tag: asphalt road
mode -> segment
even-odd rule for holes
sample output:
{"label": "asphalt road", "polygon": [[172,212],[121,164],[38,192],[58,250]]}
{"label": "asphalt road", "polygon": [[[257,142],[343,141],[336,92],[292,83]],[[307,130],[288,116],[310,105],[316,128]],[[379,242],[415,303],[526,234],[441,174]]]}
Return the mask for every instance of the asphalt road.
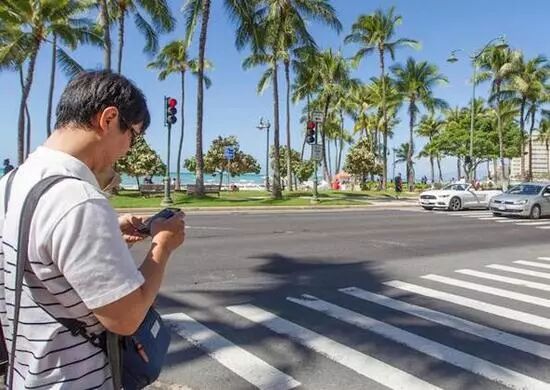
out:
{"label": "asphalt road", "polygon": [[[187,215],[187,241],[171,259],[159,302],[161,310],[174,330],[173,340],[162,380],[195,389],[385,389],[496,389],[503,388],[550,389],[550,259],[538,259],[550,255],[550,220],[543,220],[535,225],[521,225],[524,221],[503,222],[484,212],[474,211],[460,213],[428,212],[419,209],[404,208],[365,211],[273,213],[253,214]],[[132,248],[137,259],[144,255],[146,244]]]}

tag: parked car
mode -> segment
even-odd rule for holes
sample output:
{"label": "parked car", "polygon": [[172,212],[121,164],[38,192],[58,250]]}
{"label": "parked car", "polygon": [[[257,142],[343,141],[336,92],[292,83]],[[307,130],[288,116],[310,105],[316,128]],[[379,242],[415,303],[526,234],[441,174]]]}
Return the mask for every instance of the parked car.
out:
{"label": "parked car", "polygon": [[489,201],[496,196],[502,194],[502,191],[494,190],[475,190],[471,185],[463,183],[454,183],[446,186],[439,190],[431,190],[420,193],[419,202],[422,207],[427,210],[438,209],[445,209],[453,211],[458,211],[463,209],[476,208],[488,209],[489,205]]}
{"label": "parked car", "polygon": [[533,219],[539,219],[540,217],[550,215],[550,183],[523,183],[511,188],[501,195],[497,196],[490,201],[490,209],[495,216],[510,216],[527,217]]}

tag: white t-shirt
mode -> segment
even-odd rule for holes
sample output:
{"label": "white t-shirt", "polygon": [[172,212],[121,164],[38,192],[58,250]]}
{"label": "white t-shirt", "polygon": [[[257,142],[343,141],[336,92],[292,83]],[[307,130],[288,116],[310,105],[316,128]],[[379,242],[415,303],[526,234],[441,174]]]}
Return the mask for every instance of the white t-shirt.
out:
{"label": "white t-shirt", "polygon": [[20,212],[25,198],[32,187],[42,178],[58,174],[78,177],[83,180],[66,179],[54,185],[40,199],[31,224],[28,254],[33,273],[26,272],[24,282],[16,347],[14,389],[112,389],[111,372],[105,353],[80,336],[73,335],[35,303],[38,302],[57,318],[75,318],[86,323],[88,333],[101,333],[104,329],[91,310],[107,305],[129,294],[141,286],[144,280],[122,238],[116,214],[100,190],[94,175],[83,162],[67,154],[40,146],[18,170],[12,185],[8,211],[4,216],[5,177],[0,182],[0,224],[3,256],[0,256],[0,317],[9,354],[11,349],[17,239]]}

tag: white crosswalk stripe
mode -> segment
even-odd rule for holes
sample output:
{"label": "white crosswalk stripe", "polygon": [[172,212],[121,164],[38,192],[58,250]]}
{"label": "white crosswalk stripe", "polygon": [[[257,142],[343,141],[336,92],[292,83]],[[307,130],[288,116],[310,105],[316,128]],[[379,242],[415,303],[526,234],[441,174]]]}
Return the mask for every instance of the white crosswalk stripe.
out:
{"label": "white crosswalk stripe", "polygon": [[549,230],[550,228],[550,226],[540,226],[536,228],[538,229],[545,230]]}
{"label": "white crosswalk stripe", "polygon": [[497,275],[487,273],[468,269],[462,269],[460,270],[456,270],[455,272],[467,275],[501,282],[530,288],[535,289],[546,291],[550,291],[550,285],[541,283],[528,281],[520,279],[513,278]]}
{"label": "white crosswalk stripe", "polygon": [[550,257],[537,257],[537,260],[550,261]]}
{"label": "white crosswalk stripe", "polygon": [[422,278],[454,286],[481,292],[514,300],[544,307],[550,308],[550,300],[525,294],[510,291],[469,282],[447,277],[430,274],[422,276]]}
{"label": "white crosswalk stripe", "polygon": [[383,295],[372,293],[355,287],[339,289],[339,291],[352,296],[421,318],[426,320],[489,340],[528,353],[550,360],[550,346],[496,329],[445,313],[437,311],[398,300]]}
{"label": "white crosswalk stripe", "polygon": [[495,315],[501,317],[550,330],[550,319],[536,315],[500,306],[477,300],[424,287],[396,280],[383,283],[386,285],[399,289],[441,300]]}
{"label": "white crosswalk stripe", "polygon": [[163,316],[163,319],[173,326],[174,330],[180,335],[196,346],[206,351],[210,356],[229,369],[259,389],[264,390],[285,390],[294,388],[300,386],[300,382],[296,381],[291,377],[268,364],[254,355],[243,349],[237,346],[184,313],[176,313]]}
{"label": "white crosswalk stripe", "polygon": [[516,219],[503,219],[505,220],[501,220],[495,221],[498,223],[516,223],[519,221]]}
{"label": "white crosswalk stripe", "polygon": [[478,218],[479,220],[496,221],[506,219],[503,217],[483,217],[482,218]]}
{"label": "white crosswalk stripe", "polygon": [[290,301],[320,312],[365,330],[373,332],[435,358],[469,371],[512,388],[522,388],[547,390],[550,384],[546,383],[455,349],[388,324],[327,302],[310,295],[304,295],[304,298],[286,298]]}
{"label": "white crosswalk stripe", "polygon": [[514,263],[524,265],[541,268],[550,269],[550,264],[546,264],[529,261],[519,260],[515,261],[514,262]]}
{"label": "white crosswalk stripe", "polygon": [[538,271],[534,271],[526,269],[496,264],[489,264],[491,265],[486,265],[486,267],[499,270],[516,273],[524,275],[542,278],[546,279],[550,279],[550,273],[547,273]]}
{"label": "white crosswalk stripe", "polygon": [[336,362],[351,369],[356,372],[391,389],[410,389],[415,390],[434,389],[440,389],[423,380],[383,362],[368,355],[364,354],[324,336],[282,318],[272,313],[251,305],[238,305],[226,307],[232,312],[251,321],[262,325],[279,334],[284,335],[297,342]]}
{"label": "white crosswalk stripe", "polygon": [[535,226],[550,225],[550,221],[531,221],[529,222],[519,222],[515,225],[522,226]]}

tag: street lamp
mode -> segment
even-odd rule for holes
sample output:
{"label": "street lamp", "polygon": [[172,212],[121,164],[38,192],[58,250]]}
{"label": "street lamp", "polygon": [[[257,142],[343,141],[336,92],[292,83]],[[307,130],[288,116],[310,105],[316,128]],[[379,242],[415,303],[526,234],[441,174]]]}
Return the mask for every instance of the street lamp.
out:
{"label": "street lamp", "polygon": [[271,125],[268,119],[264,121],[264,117],[260,117],[260,121],[257,127],[260,130],[266,129],[267,131],[266,154],[266,190],[270,192],[269,171],[269,130]]}
{"label": "street lamp", "polygon": [[[477,62],[481,56],[489,46],[495,42],[499,42],[493,47],[500,49],[508,48],[508,45],[505,40],[505,36],[503,35],[491,40],[480,50],[469,55],[473,65],[472,89],[471,112],[470,134],[469,153],[468,155],[469,161],[466,161],[468,168],[468,179],[470,180],[472,175],[473,161],[473,141],[474,127],[475,105],[475,92],[476,82],[475,82],[477,70]],[[459,49],[451,50],[451,53],[446,62],[455,63],[458,61],[457,53],[465,50]]]}

